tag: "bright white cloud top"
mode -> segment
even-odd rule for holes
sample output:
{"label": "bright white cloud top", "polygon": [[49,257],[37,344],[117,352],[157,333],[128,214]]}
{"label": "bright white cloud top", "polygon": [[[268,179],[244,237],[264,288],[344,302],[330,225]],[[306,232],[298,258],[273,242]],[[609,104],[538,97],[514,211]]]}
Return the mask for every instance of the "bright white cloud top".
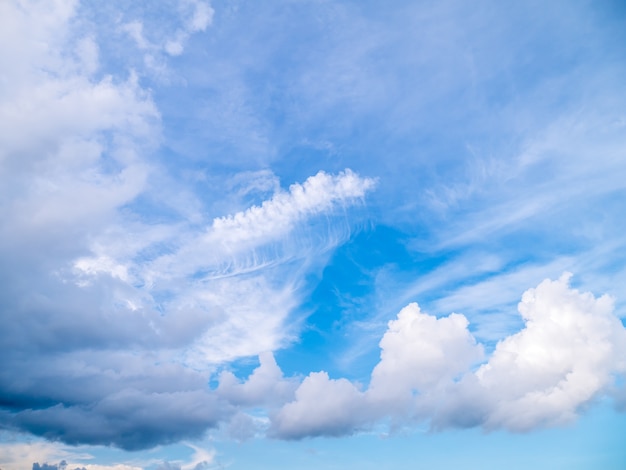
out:
{"label": "bright white cloud top", "polygon": [[[396,421],[405,422],[428,420],[437,428],[456,426],[483,426],[488,429],[503,427],[513,431],[528,431],[538,427],[563,424],[573,421],[581,408],[613,385],[615,377],[626,372],[626,330],[613,313],[612,300],[605,296],[597,299],[588,293],[580,293],[568,286],[569,274],[556,281],[544,280],[538,287],[525,292],[518,308],[526,324],[522,330],[499,341],[485,362],[483,350],[468,330],[468,320],[460,314],[439,318],[422,313],[416,303],[408,305],[391,321],[380,343],[381,359],[374,369],[368,389],[363,392],[345,379],[331,380],[325,372],[311,373],[295,392],[295,400],[282,408],[275,419],[276,432],[280,437],[295,438],[313,435],[350,433],[381,417],[390,416]],[[470,366],[483,362],[474,372]]]}
{"label": "bright white cloud top", "polygon": [[4,470],[182,470],[222,468],[413,468],[418,456],[428,468],[616,468],[626,457],[618,438],[626,431],[626,297],[622,288],[626,281],[626,94],[626,10],[617,2],[436,2],[401,1],[383,7],[365,2],[178,0],[136,3],[81,0],[9,0],[0,2],[0,467]]}

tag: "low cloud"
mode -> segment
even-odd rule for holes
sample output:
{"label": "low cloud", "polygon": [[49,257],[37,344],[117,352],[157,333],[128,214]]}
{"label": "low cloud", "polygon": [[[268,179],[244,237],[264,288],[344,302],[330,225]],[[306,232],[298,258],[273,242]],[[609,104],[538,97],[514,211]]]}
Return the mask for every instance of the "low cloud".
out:
{"label": "low cloud", "polygon": [[271,405],[284,403],[291,400],[298,385],[296,379],[286,379],[278,366],[272,353],[267,352],[259,355],[260,364],[245,382],[241,382],[229,371],[222,372],[219,377],[218,395],[225,397],[232,404],[250,407]]}
{"label": "low cloud", "polygon": [[[32,470],[70,470],[66,461],[62,461],[58,464],[50,464],[46,463],[40,464],[37,462],[33,463]],[[84,467],[72,467],[71,470],[88,470]]]}
{"label": "low cloud", "polygon": [[421,312],[417,303],[412,303],[398,313],[397,319],[389,322],[388,329],[380,342],[381,358],[373,371],[368,394],[371,401],[383,403],[390,408],[396,407],[402,412],[411,402],[415,393],[422,393],[443,388],[451,384],[472,365],[483,359],[483,347],[478,344],[467,329],[468,321],[463,315],[453,314],[447,317],[438,318]]}
{"label": "low cloud", "polygon": [[409,305],[393,320],[380,343],[382,357],[372,373],[369,389],[362,391],[345,379],[332,380],[323,372],[309,374],[296,391],[294,399],[273,416],[271,429],[274,436],[289,439],[323,435],[332,436],[350,434],[391,418],[391,423],[404,424],[427,422],[434,429],[480,426],[488,430],[501,429],[518,432],[571,423],[595,398],[614,393],[615,377],[626,370],[626,329],[613,313],[613,301],[608,296],[596,297],[589,293],[581,293],[569,286],[570,274],[565,274],[558,281],[545,280],[535,288],[525,291],[518,309],[526,325],[522,330],[499,341],[492,354],[485,361],[482,347],[469,332],[467,319],[459,314],[438,318],[422,313],[416,303]]}
{"label": "low cloud", "polygon": [[504,428],[516,431],[526,431],[541,426],[565,424],[574,420],[581,406],[589,402],[613,383],[615,373],[626,370],[626,331],[618,318],[613,315],[613,300],[606,295],[596,299],[591,293],[581,293],[568,287],[569,275],[564,275],[559,281],[543,281],[537,288],[525,291],[518,310],[525,322],[525,329],[499,342],[488,363],[481,366],[475,374],[481,387],[487,391],[491,406],[485,421],[486,428]]}
{"label": "low cloud", "polygon": [[228,415],[228,407],[223,403],[219,403],[209,392],[197,391],[166,393],[147,393],[134,390],[123,390],[103,398],[98,403],[77,404],[69,406],[59,404],[42,409],[27,409],[4,417],[8,424],[25,431],[54,440],[59,440],[71,444],[95,444],[112,445],[128,450],[134,450],[153,447],[159,444],[171,443],[187,438],[199,438],[208,428],[216,426],[219,421]]}
{"label": "low cloud", "polygon": [[326,372],[315,372],[306,377],[295,393],[295,400],[285,405],[273,418],[270,434],[277,437],[292,439],[296,439],[309,436],[318,436],[322,435],[337,436],[351,433],[359,429],[361,424],[367,422],[367,410],[363,393],[352,383],[345,379],[330,379]]}

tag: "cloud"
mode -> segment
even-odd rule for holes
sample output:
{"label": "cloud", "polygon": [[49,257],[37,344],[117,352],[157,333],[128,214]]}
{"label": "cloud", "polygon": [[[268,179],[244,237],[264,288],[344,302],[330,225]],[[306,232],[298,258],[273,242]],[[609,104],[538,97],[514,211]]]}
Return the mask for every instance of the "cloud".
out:
{"label": "cloud", "polygon": [[[21,44],[22,58],[11,64],[6,80],[6,92],[0,96],[0,119],[6,123],[0,131],[0,196],[5,203],[0,208],[0,215],[4,222],[0,230],[0,258],[8,265],[19,267],[11,277],[19,277],[21,269],[30,269],[44,258],[78,255],[86,247],[88,235],[110,224],[115,217],[116,209],[132,200],[146,187],[150,165],[139,156],[150,149],[158,131],[159,114],[149,94],[142,89],[133,75],[122,77],[92,77],[92,69],[97,66],[97,46],[91,38],[72,33],[69,27],[76,3],[59,1],[20,9],[14,2],[3,2],[4,20],[20,26],[5,30],[7,44]],[[20,40],[20,30],[34,32],[28,41]],[[1,61],[12,58],[11,50],[1,49]]]}
{"label": "cloud", "polygon": [[[127,449],[140,449],[202,435],[236,413],[234,406],[265,405],[289,399],[295,388],[293,380],[281,379],[272,355],[262,356],[261,365],[247,383],[239,384],[225,373],[218,393],[210,392],[206,384],[211,371],[220,362],[273,350],[290,340],[298,325],[286,321],[296,303],[300,271],[310,256],[323,253],[337,244],[339,240],[311,239],[306,251],[273,250],[260,264],[254,252],[271,242],[288,248],[294,228],[313,217],[324,217],[328,225],[333,212],[356,203],[373,184],[348,170],[335,176],[321,173],[291,187],[289,192],[280,191],[265,203],[231,217],[219,218],[204,228],[186,229],[175,238],[179,248],[145,261],[136,254],[147,247],[138,240],[118,251],[119,239],[109,245],[107,231],[101,239],[92,235],[94,255],[76,258],[43,256],[13,275],[13,283],[35,270],[34,295],[4,293],[3,342],[11,349],[0,377],[0,395],[4,409],[0,415],[7,426],[64,442],[112,445]],[[241,239],[248,251],[236,246],[229,252],[225,248],[233,237]],[[227,259],[235,266],[230,273],[214,276]],[[241,265],[237,258],[253,256],[251,263]],[[46,351],[35,367],[29,358],[36,357]],[[144,243],[152,243],[156,238],[148,234]],[[14,381],[17,375],[28,377],[27,381]],[[30,302],[18,303],[19,298],[31,298]],[[71,263],[71,269],[63,268],[64,263]]]}
{"label": "cloud", "polygon": [[13,433],[4,429],[0,434],[0,467],[4,470],[20,470],[36,468],[46,468],[54,470],[143,470],[143,466],[135,464],[125,463],[100,464],[92,463],[96,457],[87,450],[85,446],[75,447],[32,437],[25,434]]}
{"label": "cloud", "polygon": [[[297,183],[290,186],[288,191],[278,191],[268,200],[232,215],[215,218],[206,230],[194,237],[173,254],[160,257],[154,261],[150,269],[158,276],[166,277],[202,273],[207,279],[251,271],[296,258],[306,257],[312,245],[318,252],[326,243],[330,248],[341,242],[341,234],[333,235],[333,226],[324,224],[320,228],[327,232],[319,234],[315,227],[316,218],[322,217],[326,220],[337,212],[341,215],[344,209],[359,202],[375,185],[375,180],[361,177],[347,168],[336,175],[330,175],[322,171],[310,177],[303,184]],[[304,222],[308,225],[306,230],[298,231]]]}
{"label": "cloud", "polygon": [[499,342],[488,363],[480,367],[475,375],[481,388],[487,391],[492,405],[485,423],[486,428],[504,428],[516,431],[527,431],[536,427],[567,424],[575,419],[580,408],[610,386],[616,373],[626,370],[626,331],[618,318],[613,315],[613,300],[606,295],[595,299],[591,293],[581,293],[568,287],[570,275],[566,274],[557,281],[543,281],[537,288],[526,291],[519,306],[519,311],[525,322],[525,329]]}
{"label": "cloud", "polygon": [[200,437],[208,428],[213,427],[230,411],[206,391],[199,390],[168,393],[142,392],[130,389],[124,389],[106,396],[96,403],[68,405],[59,404],[43,409],[28,409],[3,417],[9,425],[54,440],[59,440],[71,444],[93,444],[112,445],[128,450],[135,450],[153,447],[159,444],[176,442],[185,438]]}
{"label": "cloud", "polygon": [[326,372],[313,373],[306,377],[295,393],[295,398],[272,417],[271,431],[274,436],[289,439],[323,435],[329,436],[350,434],[391,418],[394,425],[427,422],[433,429],[480,426],[489,430],[502,428],[515,432],[569,424],[595,399],[613,393],[616,377],[626,370],[626,329],[613,313],[612,299],[607,296],[596,298],[590,293],[582,293],[569,287],[570,273],[556,281],[546,280],[524,293],[518,309],[524,321],[524,329],[499,341],[493,353],[477,368],[472,367],[483,361],[483,350],[468,330],[468,321],[460,314],[439,318],[422,313],[416,303],[405,307],[390,324],[380,343],[381,359],[372,372],[369,386],[364,392],[345,379],[330,380]]}
{"label": "cloud", "polygon": [[[58,464],[50,464],[44,463],[40,465],[39,462],[33,463],[32,470],[70,470],[66,461],[62,461]],[[76,467],[71,470],[88,470],[84,467],[80,468]]]}
{"label": "cloud", "polygon": [[467,328],[469,323],[463,315],[453,314],[447,317],[438,318],[421,312],[419,306],[413,302],[398,313],[397,319],[389,322],[388,329],[380,342],[380,361],[373,370],[368,394],[371,400],[384,402],[390,409],[397,407],[400,414],[406,411],[415,394],[434,391],[450,384],[483,358],[483,348],[475,340]]}
{"label": "cloud", "polygon": [[281,370],[277,364],[272,353],[267,352],[259,355],[260,365],[252,373],[245,382],[241,382],[229,371],[222,372],[219,377],[219,385],[216,392],[234,405],[242,405],[248,407],[264,406],[283,403],[291,399],[297,386],[296,379],[285,379]]}
{"label": "cloud", "polygon": [[0,450],[0,466],[5,470],[20,470],[31,467],[34,462],[45,462],[67,460],[72,460],[73,453],[54,444],[46,441],[30,439],[21,442],[19,438],[14,441],[9,438],[9,433],[5,430],[1,431]]}
{"label": "cloud", "polygon": [[250,240],[261,240],[275,237],[290,230],[298,222],[310,216],[330,211],[338,205],[348,205],[353,201],[363,198],[367,192],[374,187],[375,181],[369,178],[362,178],[348,169],[336,175],[329,175],[321,170],[317,175],[310,177],[302,184],[297,183],[290,186],[288,193],[278,193],[269,201],[234,215],[215,219],[213,223],[210,235],[229,245],[238,246]]}
{"label": "cloud", "polygon": [[205,470],[210,468],[215,456],[215,452],[204,449],[190,444],[186,445],[194,450],[193,454],[188,462],[177,461],[173,462],[167,460],[160,463],[155,470]]}
{"label": "cloud", "polygon": [[180,0],[174,12],[168,12],[174,17],[177,9],[178,17],[176,22],[179,26],[172,31],[165,33],[158,31],[150,30],[151,38],[147,38],[144,32],[144,23],[136,19],[124,23],[119,27],[122,32],[127,34],[134,42],[137,48],[145,53],[144,62],[150,68],[159,63],[158,56],[164,52],[170,56],[180,56],[184,51],[185,46],[192,34],[205,31],[212,23],[214,11],[208,2],[200,0]]}
{"label": "cloud", "polygon": [[181,2],[181,7],[185,9],[187,18],[185,23],[185,27],[178,30],[172,39],[165,40],[164,50],[171,56],[177,56],[182,54],[185,45],[191,34],[203,31],[212,23],[214,11],[209,4],[198,0],[189,0]]}
{"label": "cloud", "polygon": [[336,436],[349,434],[359,429],[360,425],[367,423],[368,419],[363,393],[359,391],[356,386],[346,379],[330,379],[327,373],[323,371],[309,374],[295,392],[295,400],[287,404],[272,417],[272,424],[270,430],[270,435],[277,437],[289,439],[296,439],[313,436]]}

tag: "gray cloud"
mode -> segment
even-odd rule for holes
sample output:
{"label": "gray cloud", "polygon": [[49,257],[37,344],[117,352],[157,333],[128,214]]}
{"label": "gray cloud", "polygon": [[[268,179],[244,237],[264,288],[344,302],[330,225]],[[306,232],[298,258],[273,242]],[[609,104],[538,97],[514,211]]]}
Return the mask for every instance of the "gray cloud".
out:
{"label": "gray cloud", "polygon": [[[46,463],[40,464],[37,462],[33,463],[32,470],[69,470],[68,465],[65,461],[61,461],[60,463],[56,464],[50,464]],[[85,467],[76,467],[70,470],[86,470]]]}
{"label": "gray cloud", "polygon": [[185,438],[198,438],[209,428],[214,426],[230,412],[226,403],[219,403],[210,393],[198,391],[166,393],[142,392],[126,389],[107,396],[97,403],[67,405],[61,404],[39,409],[28,409],[9,414],[3,413],[3,420],[10,426],[55,440],[59,440],[71,444],[91,444],[114,445],[127,450],[134,450],[152,447],[159,444],[175,442]]}

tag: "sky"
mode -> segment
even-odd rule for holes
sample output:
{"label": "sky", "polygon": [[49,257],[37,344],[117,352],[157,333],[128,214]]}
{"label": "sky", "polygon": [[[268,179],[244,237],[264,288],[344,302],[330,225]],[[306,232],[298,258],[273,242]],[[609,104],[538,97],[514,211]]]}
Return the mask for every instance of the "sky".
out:
{"label": "sky", "polygon": [[416,469],[620,469],[626,466],[626,217],[626,6],[619,0],[528,1],[212,0],[163,0],[143,2],[81,0],[7,0],[0,2],[0,464],[1,470]]}

